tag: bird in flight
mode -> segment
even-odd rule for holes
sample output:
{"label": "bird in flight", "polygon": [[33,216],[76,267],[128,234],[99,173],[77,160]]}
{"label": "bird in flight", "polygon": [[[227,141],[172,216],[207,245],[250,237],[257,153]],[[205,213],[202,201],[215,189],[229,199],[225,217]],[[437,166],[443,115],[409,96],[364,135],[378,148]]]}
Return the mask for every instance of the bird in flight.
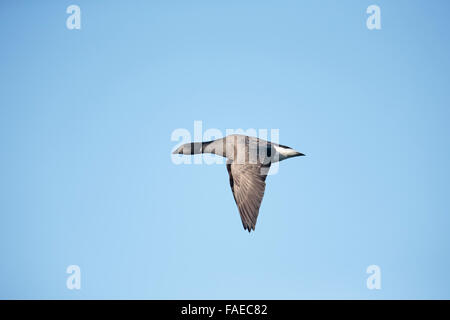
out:
{"label": "bird in flight", "polygon": [[265,181],[271,164],[277,162],[290,158],[305,155],[286,146],[274,143],[261,139],[244,135],[235,134],[216,140],[204,142],[195,142],[183,144],[174,151],[173,154],[191,155],[205,153],[209,153],[219,155],[227,158],[226,166],[229,176],[229,180],[233,195],[238,208],[244,229],[249,231],[254,230],[265,189]]}

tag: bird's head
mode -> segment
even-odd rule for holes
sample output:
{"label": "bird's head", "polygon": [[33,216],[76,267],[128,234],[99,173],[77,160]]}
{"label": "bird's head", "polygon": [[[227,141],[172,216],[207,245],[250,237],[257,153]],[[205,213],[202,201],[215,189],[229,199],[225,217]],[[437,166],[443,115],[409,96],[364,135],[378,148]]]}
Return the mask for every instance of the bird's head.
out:
{"label": "bird's head", "polygon": [[182,145],[173,151],[172,154],[176,154],[191,155],[198,154],[202,153],[202,142],[194,142],[190,143],[187,143]]}
{"label": "bird's head", "polygon": [[183,154],[187,155],[192,153],[189,152],[191,151],[190,144],[184,144],[174,150],[172,153],[173,154]]}

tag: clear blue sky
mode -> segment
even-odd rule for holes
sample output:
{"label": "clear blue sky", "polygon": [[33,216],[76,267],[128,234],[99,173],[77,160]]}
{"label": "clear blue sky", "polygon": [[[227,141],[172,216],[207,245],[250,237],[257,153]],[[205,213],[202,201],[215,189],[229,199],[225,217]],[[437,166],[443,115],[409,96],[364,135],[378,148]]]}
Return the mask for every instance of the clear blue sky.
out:
{"label": "clear blue sky", "polygon": [[[2,1],[0,5],[0,298],[158,298],[264,298],[273,299],[336,298],[345,299],[450,298],[449,184],[450,29],[448,1],[127,1],[76,1]],[[282,162],[279,173],[269,177],[255,233],[244,232],[229,185],[225,165],[173,165],[169,154],[176,143],[169,139],[174,128],[193,130],[194,120],[202,120],[204,128],[263,128],[280,130],[280,142],[308,155]],[[381,7],[382,30],[370,31],[366,28],[366,8],[373,3]],[[382,290],[366,289],[366,266],[379,264],[382,274]],[[81,291],[66,289],[66,266],[74,264],[81,267]],[[81,30],[66,29],[66,8],[73,3],[81,7]]]}

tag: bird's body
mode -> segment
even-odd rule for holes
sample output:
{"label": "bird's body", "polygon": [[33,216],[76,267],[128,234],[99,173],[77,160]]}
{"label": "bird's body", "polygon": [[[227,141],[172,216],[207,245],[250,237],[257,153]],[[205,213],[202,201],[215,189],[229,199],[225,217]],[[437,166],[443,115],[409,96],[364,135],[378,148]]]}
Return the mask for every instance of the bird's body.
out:
{"label": "bird's body", "polygon": [[224,138],[206,142],[196,142],[184,144],[177,149],[172,153],[190,155],[204,153],[211,153],[228,158],[226,166],[229,175],[232,192],[240,213],[244,229],[250,231],[255,229],[256,222],[265,189],[265,181],[269,170],[272,163],[284,160],[289,158],[304,155],[288,147],[253,137],[237,135],[230,135]]}

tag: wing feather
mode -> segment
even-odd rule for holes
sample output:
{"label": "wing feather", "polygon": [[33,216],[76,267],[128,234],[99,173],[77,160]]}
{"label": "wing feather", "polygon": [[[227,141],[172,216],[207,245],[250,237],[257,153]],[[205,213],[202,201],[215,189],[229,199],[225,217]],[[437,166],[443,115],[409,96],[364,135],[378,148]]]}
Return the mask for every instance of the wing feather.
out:
{"label": "wing feather", "polygon": [[265,165],[259,164],[236,164],[230,161],[227,165],[227,170],[229,174],[230,184],[234,198],[239,210],[243,226],[247,231],[255,230],[255,227],[261,203],[264,195],[265,187],[265,181],[270,163]]}

